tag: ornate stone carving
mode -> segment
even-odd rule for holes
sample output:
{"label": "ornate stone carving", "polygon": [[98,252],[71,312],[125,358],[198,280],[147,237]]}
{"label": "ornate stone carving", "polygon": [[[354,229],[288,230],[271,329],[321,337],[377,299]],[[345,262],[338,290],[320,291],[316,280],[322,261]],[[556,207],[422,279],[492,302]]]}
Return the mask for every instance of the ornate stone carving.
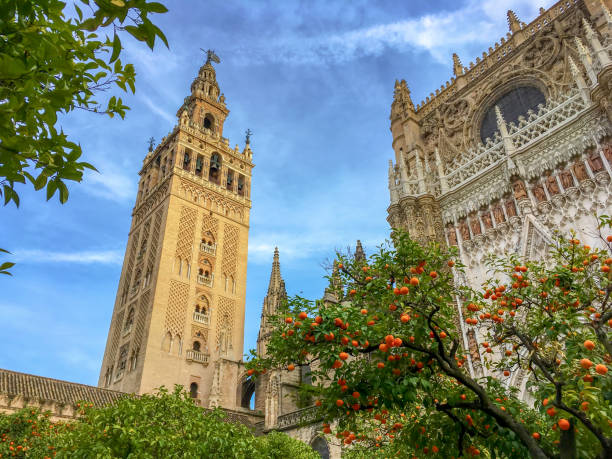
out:
{"label": "ornate stone carving", "polygon": [[542,202],[547,200],[547,198],[544,190],[542,186],[543,185],[537,185],[533,187],[533,193],[537,201],[538,202]]}
{"label": "ornate stone carving", "polygon": [[604,165],[599,153],[595,149],[589,156],[589,164],[594,174],[603,170],[604,170]]}
{"label": "ornate stone carving", "polygon": [[560,193],[560,191],[556,178],[553,176],[549,176],[546,180],[547,189],[551,195],[555,195]]}
{"label": "ornate stone carving", "polygon": [[521,180],[518,180],[513,183],[512,187],[513,187],[514,196],[517,201],[528,198],[528,196],[526,188],[524,184]]}
{"label": "ornate stone carving", "polygon": [[586,168],[583,162],[582,161],[578,161],[573,167],[574,173],[579,182],[581,182],[589,178],[589,176],[586,170]]}

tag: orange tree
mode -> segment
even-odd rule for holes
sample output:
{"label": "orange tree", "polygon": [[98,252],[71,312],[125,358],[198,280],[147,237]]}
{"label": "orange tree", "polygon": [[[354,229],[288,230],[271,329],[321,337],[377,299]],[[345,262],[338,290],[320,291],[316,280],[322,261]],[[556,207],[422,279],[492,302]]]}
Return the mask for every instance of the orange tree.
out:
{"label": "orange tree", "polygon": [[[609,341],[612,323],[610,268],[610,236],[605,250],[593,250],[576,240],[559,238],[544,262],[526,262],[514,256],[489,260],[494,276],[480,292],[455,282],[457,272],[465,269],[456,259],[456,249],[446,250],[434,244],[422,247],[403,232],[395,231],[391,240],[366,261],[339,255],[331,284],[342,300],[337,303],[290,298],[273,322],[276,328],[268,344],[266,358],[255,357],[247,364],[253,376],[275,369],[293,370],[300,365],[310,365],[313,384],[301,389],[314,398],[324,420],[324,432],[342,439],[354,457],[405,457],[438,454],[443,457],[487,454],[492,457],[612,457],[611,406],[612,384],[607,373],[612,347]],[[478,377],[469,372],[458,320],[457,304],[462,304],[466,326],[476,328],[483,337],[483,360],[490,376]],[[508,384],[512,371],[525,371],[528,379],[526,403],[519,398],[518,389]],[[602,226],[609,230],[609,219],[602,219]]]}
{"label": "orange tree", "polygon": [[33,458],[37,459],[70,458],[201,458],[215,457],[226,458],[280,459],[290,457],[296,459],[314,459],[319,456],[307,445],[282,433],[274,432],[265,436],[256,437],[245,425],[225,421],[225,415],[222,410],[204,411],[196,405],[187,393],[178,385],[172,393],[162,388],[156,394],[137,397],[127,396],[108,406],[96,407],[86,402],[77,403],[80,418],[70,422],[51,422],[48,413],[41,413],[38,409],[26,408],[11,414],[0,413],[0,458]]}

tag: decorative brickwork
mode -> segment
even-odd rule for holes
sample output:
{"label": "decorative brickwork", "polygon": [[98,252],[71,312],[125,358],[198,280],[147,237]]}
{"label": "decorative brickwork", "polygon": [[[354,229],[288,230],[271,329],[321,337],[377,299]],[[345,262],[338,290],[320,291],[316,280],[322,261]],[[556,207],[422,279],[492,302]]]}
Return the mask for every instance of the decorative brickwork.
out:
{"label": "decorative brickwork", "polygon": [[144,332],[146,321],[147,316],[149,311],[149,305],[151,293],[148,289],[141,297],[139,303],[137,319],[134,334],[134,348],[139,348],[141,343]]}
{"label": "decorative brickwork", "polygon": [[225,223],[224,228],[223,253],[222,266],[222,272],[228,276],[235,275],[238,251],[239,239],[239,228],[233,225]]}
{"label": "decorative brickwork", "polygon": [[218,233],[219,220],[211,215],[204,215],[202,223],[202,234],[201,232],[203,238],[212,236],[215,243],[217,241]]}
{"label": "decorative brickwork", "polygon": [[132,276],[132,272],[134,268],[134,264],[137,251],[139,243],[140,235],[140,229],[139,229],[133,233],[131,243],[127,267],[125,272],[125,276],[123,284],[123,294],[121,305],[123,304],[123,297],[127,296],[127,292],[129,289]]}
{"label": "decorative brickwork", "polygon": [[220,296],[218,301],[217,316],[216,343],[221,352],[227,352],[231,347],[231,343],[234,320],[234,300],[221,296]]}
{"label": "decorative brickwork", "polygon": [[165,320],[165,329],[170,332],[173,336],[178,335],[183,335],[185,324],[185,319],[187,308],[189,285],[175,280],[171,280]]}
{"label": "decorative brickwork", "polygon": [[107,362],[113,362],[117,348],[118,347],[122,329],[123,327],[123,322],[124,312],[123,310],[116,314],[116,315],[112,325],[112,337],[109,348],[109,352],[107,358]]}
{"label": "decorative brickwork", "polygon": [[202,345],[204,345],[208,343],[208,330],[207,328],[195,325],[191,325],[191,337],[192,339],[196,339],[200,341]]}
{"label": "decorative brickwork", "polygon": [[176,257],[190,262],[192,255],[196,220],[197,216],[197,210],[184,206],[181,209],[181,214],[179,224],[176,252]]}

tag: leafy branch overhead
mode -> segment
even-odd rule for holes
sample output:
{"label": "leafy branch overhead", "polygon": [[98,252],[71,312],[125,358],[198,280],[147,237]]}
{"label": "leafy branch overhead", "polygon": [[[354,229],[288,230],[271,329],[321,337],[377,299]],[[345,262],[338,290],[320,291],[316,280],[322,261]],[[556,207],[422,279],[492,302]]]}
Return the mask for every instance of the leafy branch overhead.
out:
{"label": "leafy branch overhead", "polygon": [[0,193],[6,206],[10,201],[19,206],[19,196],[14,184],[30,182],[37,191],[46,187],[47,201],[57,193],[62,204],[68,199],[68,189],[64,181],[81,181],[86,169],[96,170],[93,165],[80,160],[83,150],[57,125],[58,115],[79,109],[123,118],[128,108],[119,97],[113,96],[100,100],[106,90],[116,87],[124,91],[135,92],[135,73],[133,65],[121,61],[121,35],[127,33],[152,49],[159,38],[168,46],[164,33],[149,19],[152,13],[166,13],[167,8],[160,3],[143,0],[80,0],[74,4],[74,13],[67,11],[67,4],[58,0],[22,0],[5,2],[0,11]]}
{"label": "leafy branch overhead", "polygon": [[348,458],[421,457],[437,452],[440,457],[474,456],[516,458],[532,457],[539,458],[612,457],[612,313],[612,239],[610,219],[601,217],[599,250],[576,239],[559,237],[544,261],[526,261],[513,255],[489,259],[491,278],[479,291],[457,282],[464,270],[453,247],[450,251],[433,244],[423,247],[401,231],[394,232],[393,240],[368,259],[339,256],[329,283],[338,301],[310,301],[299,297],[291,298],[268,322],[272,329],[265,356],[256,356],[247,365],[253,378],[271,372],[283,374],[307,365],[314,385],[302,385],[302,394],[311,398],[324,421],[323,433],[335,435],[349,446]]}

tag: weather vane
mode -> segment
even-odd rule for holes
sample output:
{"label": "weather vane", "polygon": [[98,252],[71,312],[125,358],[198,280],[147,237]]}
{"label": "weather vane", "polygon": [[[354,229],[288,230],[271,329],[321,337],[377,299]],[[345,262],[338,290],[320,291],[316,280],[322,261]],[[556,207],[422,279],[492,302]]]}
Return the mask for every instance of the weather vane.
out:
{"label": "weather vane", "polygon": [[248,144],[250,143],[250,139],[253,133],[252,132],[250,129],[248,129],[245,131],[246,139],[246,143]]}
{"label": "weather vane", "polygon": [[216,63],[220,63],[220,58],[215,54],[214,50],[204,50],[203,48],[199,48],[208,55],[207,56],[206,64],[209,64],[211,61]]}
{"label": "weather vane", "polygon": [[149,151],[153,151],[154,145],[154,137],[150,137],[148,141],[149,145]]}

